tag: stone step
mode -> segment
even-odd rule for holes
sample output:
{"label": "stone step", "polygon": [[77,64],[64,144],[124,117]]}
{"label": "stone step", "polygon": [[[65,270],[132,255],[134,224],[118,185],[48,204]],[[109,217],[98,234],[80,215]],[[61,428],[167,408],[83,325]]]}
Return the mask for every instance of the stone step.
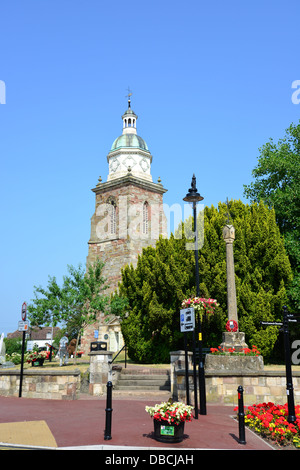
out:
{"label": "stone step", "polygon": [[158,376],[165,375],[170,375],[170,370],[168,369],[145,368],[142,367],[139,367],[135,368],[122,368],[122,375],[149,375],[151,376],[156,375],[160,375]]}
{"label": "stone step", "polygon": [[117,384],[118,386],[135,388],[136,387],[140,387],[144,388],[151,387],[165,387],[170,388],[170,382],[166,381],[148,381],[124,380],[119,380]]}
{"label": "stone step", "polygon": [[113,389],[112,396],[113,399],[117,398],[128,399],[142,399],[162,401],[169,401],[167,400],[171,397],[171,393],[170,390],[127,390],[129,389],[123,390],[119,390]]}
{"label": "stone step", "polygon": [[170,380],[170,376],[166,375],[155,375],[149,376],[151,375],[146,376],[130,374],[125,374],[127,375],[120,374],[120,376],[119,380],[124,381],[130,380],[141,381],[157,381],[162,382],[164,381],[169,382]]}
{"label": "stone step", "polygon": [[123,391],[151,391],[160,391],[158,390],[166,391],[170,391],[170,376],[167,371],[163,371],[163,373],[145,373],[141,373],[142,369],[137,372],[134,370],[128,370],[122,371],[118,380],[114,387],[114,390]]}
{"label": "stone step", "polygon": [[128,389],[135,390],[170,390],[170,382],[150,381],[141,381],[131,380],[125,381],[119,380],[115,386],[116,391],[117,390],[123,390]]}
{"label": "stone step", "polygon": [[131,390],[137,390],[141,391],[152,390],[162,390],[169,391],[170,389],[171,388],[167,385],[154,385],[150,384],[140,385],[133,385],[129,384],[127,385],[123,385],[117,384],[114,389],[115,390],[124,390],[122,391]]}

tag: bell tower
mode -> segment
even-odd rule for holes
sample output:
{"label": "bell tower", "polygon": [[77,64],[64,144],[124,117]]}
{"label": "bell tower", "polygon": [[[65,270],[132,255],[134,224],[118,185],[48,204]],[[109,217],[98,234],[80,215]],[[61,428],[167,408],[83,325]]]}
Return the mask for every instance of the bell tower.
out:
{"label": "bell tower", "polygon": [[[112,292],[116,289],[121,278],[121,269],[128,264],[136,265],[138,257],[143,248],[150,245],[154,246],[160,235],[166,236],[167,228],[166,218],[163,209],[163,194],[167,191],[158,179],[157,184],[152,181],[151,170],[152,156],[145,141],[137,133],[137,121],[138,117],[131,108],[131,99],[129,94],[128,107],[122,117],[123,125],[122,134],[115,139],[107,156],[108,171],[107,181],[103,182],[101,177],[93,191],[95,195],[95,211],[91,219],[91,232],[87,260],[87,264],[93,264],[97,258],[105,263],[103,274],[107,279],[109,287],[108,292]],[[107,331],[107,327],[101,314],[94,325],[87,327],[82,339],[82,347],[85,352],[89,352],[90,341],[95,341],[94,331],[98,331],[98,337],[100,341],[109,339],[111,332]],[[108,344],[108,348],[113,351],[112,346]]]}

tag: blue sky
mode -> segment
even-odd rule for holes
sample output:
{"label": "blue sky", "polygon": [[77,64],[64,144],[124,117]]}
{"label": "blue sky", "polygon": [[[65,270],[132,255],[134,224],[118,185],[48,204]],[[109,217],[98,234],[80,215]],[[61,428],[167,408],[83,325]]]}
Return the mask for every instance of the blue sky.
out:
{"label": "blue sky", "polygon": [[120,1],[108,2],[92,0],[2,0],[0,7],[0,79],[5,85],[5,104],[0,104],[1,214],[0,251],[1,255],[0,332],[8,333],[17,329],[22,303],[33,298],[33,285],[47,286],[48,274],[61,280],[69,264],[85,263],[90,233],[90,219],[94,210],[94,194],[89,190],[96,185],[100,174],[105,181],[108,173],[106,156],[114,139],[122,133],[121,116],[127,107],[126,94],[129,85],[133,93],[132,107],[139,117],[137,124],[138,134],[145,139],[153,156],[152,173],[155,183],[159,176],[168,191],[163,200],[168,204],[181,203],[190,185],[192,174],[196,173],[198,189],[209,207],[229,198],[245,200],[242,185],[251,182],[251,172],[257,163],[258,149],[272,137],[275,141],[284,136],[285,130],[292,122],[299,123],[300,105],[292,103],[292,83],[300,78],[299,45],[299,25],[300,5],[298,0],[264,0],[248,2],[235,0],[206,2],[200,0]]}

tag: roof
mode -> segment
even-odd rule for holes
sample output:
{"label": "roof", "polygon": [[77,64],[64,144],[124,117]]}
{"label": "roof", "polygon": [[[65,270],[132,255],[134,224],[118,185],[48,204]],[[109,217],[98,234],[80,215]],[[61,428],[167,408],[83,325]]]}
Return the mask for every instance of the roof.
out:
{"label": "roof", "polygon": [[[30,339],[33,340],[44,340],[49,339],[46,335],[52,332],[52,327],[45,327],[41,328],[37,327],[30,327],[28,333],[30,335]],[[8,333],[7,336],[8,339],[21,337],[19,338],[21,338],[23,333],[20,331],[16,330],[16,331],[12,333]],[[60,330],[60,328],[58,327],[53,327],[53,338],[55,337]]]}
{"label": "roof", "polygon": [[112,151],[116,150],[120,148],[138,148],[143,150],[149,152],[149,151],[148,147],[145,141],[139,136],[135,134],[123,134],[117,138],[113,143],[110,151]]}

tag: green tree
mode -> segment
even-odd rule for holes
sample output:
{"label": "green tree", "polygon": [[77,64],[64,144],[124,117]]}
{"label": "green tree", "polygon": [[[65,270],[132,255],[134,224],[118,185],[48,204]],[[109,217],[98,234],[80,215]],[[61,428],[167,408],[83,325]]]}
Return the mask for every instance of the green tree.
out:
{"label": "green tree", "polygon": [[32,326],[47,326],[51,325],[56,326],[59,322],[64,325],[70,337],[79,337],[86,326],[94,322],[98,314],[105,311],[109,303],[109,296],[103,293],[107,288],[106,281],[102,274],[104,264],[98,260],[95,264],[88,266],[86,272],[80,264],[77,268],[68,265],[68,275],[63,277],[63,281],[62,286],[59,286],[55,277],[49,276],[47,289],[40,286],[34,288],[35,297],[28,306],[29,318]]}
{"label": "green tree", "polygon": [[293,307],[300,310],[300,123],[297,125],[291,125],[286,131],[285,137],[279,140],[276,145],[272,139],[261,148],[257,166],[252,172],[254,179],[249,185],[244,185],[244,194],[252,201],[258,202],[262,200],[269,207],[275,209],[276,219],[281,232],[284,236],[286,250],[289,256],[293,272],[294,278],[289,290],[289,294],[293,302]]}
{"label": "green tree", "polygon": [[289,261],[279,229],[276,223],[274,210],[268,208],[262,203],[258,204],[254,203],[250,206],[239,203],[231,205],[230,210],[233,214],[234,225],[236,229],[236,240],[234,244],[234,250],[236,270],[237,298],[238,312],[241,331],[245,331],[247,341],[252,345],[258,346],[267,358],[271,355],[279,330],[271,327],[266,330],[262,329],[259,321],[280,321],[282,317],[282,309],[284,304],[288,302],[287,292],[292,280],[292,273]]}
{"label": "green tree", "polygon": [[[128,346],[130,357],[141,362],[163,362],[169,360],[169,350],[182,348],[182,335],[179,330],[179,312],[182,300],[195,294],[195,270],[194,251],[186,249],[186,237],[179,239],[180,230],[176,230],[176,238],[172,235],[169,240],[160,238],[155,247],[145,248],[138,260],[137,267],[127,266],[122,272],[122,281],[119,287],[119,296],[128,300],[121,326],[123,335]],[[287,301],[286,290],[292,278],[290,263],[275,219],[275,213],[263,204],[244,205],[241,201],[230,201],[230,217],[235,227],[236,237],[234,245],[235,273],[240,330],[246,332],[246,340],[249,345],[256,345],[266,357],[270,355],[277,339],[278,329],[270,328],[266,331],[261,329],[260,320],[277,320],[281,318],[282,306]],[[220,305],[211,318],[205,320],[204,331],[205,346],[219,346],[227,319],[226,247],[223,238],[223,228],[227,221],[227,205],[220,203],[218,207],[206,207],[204,213],[204,243],[199,252],[200,296],[216,298]],[[185,223],[183,233],[190,234],[193,222],[191,217]]]}
{"label": "green tree", "polygon": [[6,349],[6,354],[10,356],[13,352],[21,354],[22,352],[22,339],[20,338],[4,338],[4,341]]}
{"label": "green tree", "polygon": [[121,326],[129,352],[130,357],[141,362],[163,362],[168,360],[169,351],[181,342],[181,336],[178,332],[179,326],[178,306],[181,304],[188,286],[192,286],[193,272],[190,268],[191,258],[191,252],[186,252],[184,240],[176,240],[172,235],[169,240],[161,238],[157,243],[156,248],[150,247],[144,249],[142,255],[138,257],[137,267],[127,266],[122,272],[122,282],[119,289],[120,296],[128,299],[128,316],[123,319]]}

